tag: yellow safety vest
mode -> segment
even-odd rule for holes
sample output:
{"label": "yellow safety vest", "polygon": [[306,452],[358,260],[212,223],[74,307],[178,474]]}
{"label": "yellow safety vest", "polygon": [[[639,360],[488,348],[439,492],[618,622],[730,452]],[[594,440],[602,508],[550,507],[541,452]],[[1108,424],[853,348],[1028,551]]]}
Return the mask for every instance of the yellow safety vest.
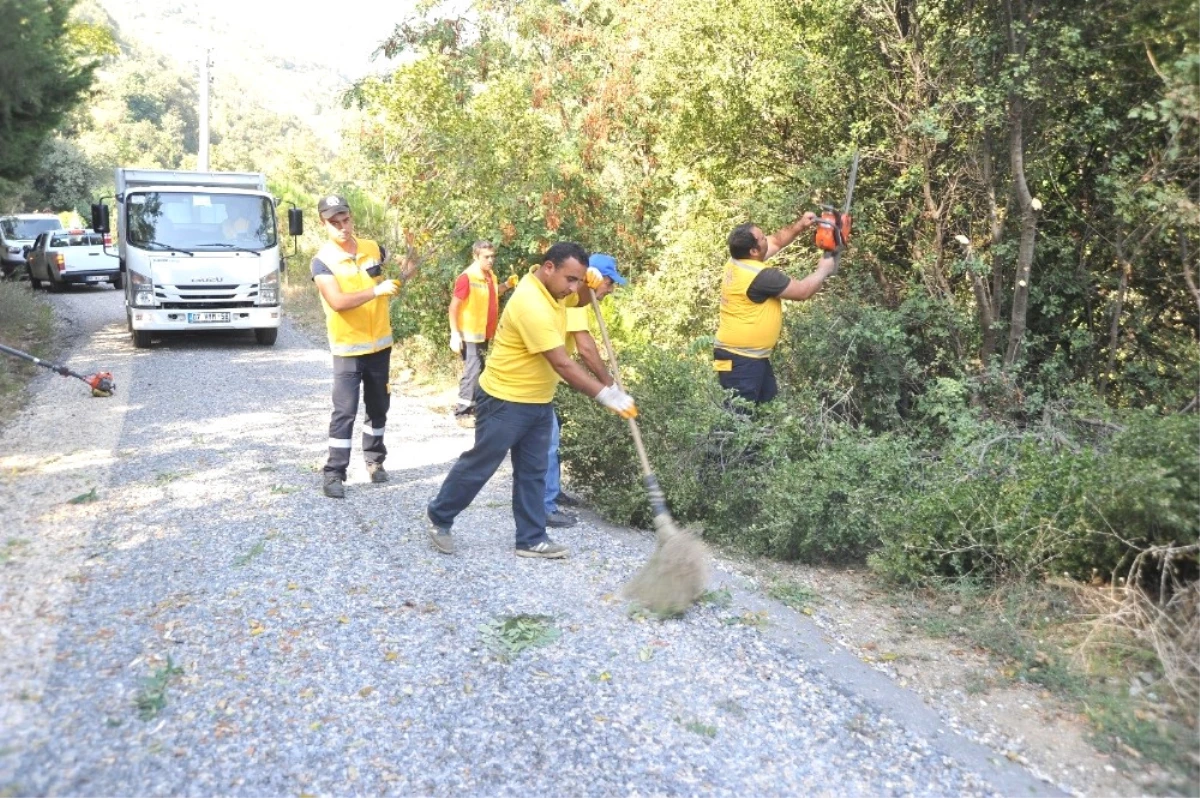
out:
{"label": "yellow safety vest", "polygon": [[752,302],[747,296],[748,287],[765,265],[761,261],[731,259],[726,265],[721,287],[719,324],[716,336],[715,346],[735,354],[753,358],[767,358],[777,343],[782,329],[782,301],[777,297],[772,297],[761,303]]}
{"label": "yellow safety vest", "polygon": [[[332,354],[336,356],[359,356],[375,353],[393,344],[387,297],[377,297],[356,308],[338,312],[330,307],[322,295],[321,299],[326,315],[328,336]],[[368,268],[382,265],[381,251],[375,241],[357,238],[357,255],[350,255],[334,242],[326,242],[315,256],[331,270],[342,293],[355,293],[375,286],[380,281],[367,273]]]}
{"label": "yellow safety vest", "polygon": [[467,299],[460,304],[458,311],[459,331],[464,342],[481,343],[487,340],[486,335],[489,312],[489,304],[496,303],[498,294],[496,277],[494,271],[485,271],[480,265],[472,263],[464,272],[469,282],[469,294]]}

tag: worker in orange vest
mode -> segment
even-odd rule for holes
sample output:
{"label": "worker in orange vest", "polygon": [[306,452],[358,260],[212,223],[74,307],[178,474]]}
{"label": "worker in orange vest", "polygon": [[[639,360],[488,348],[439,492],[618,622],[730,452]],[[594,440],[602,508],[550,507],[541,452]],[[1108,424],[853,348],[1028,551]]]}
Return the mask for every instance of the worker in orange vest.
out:
{"label": "worker in orange vest", "polygon": [[488,346],[496,331],[498,316],[498,298],[517,284],[519,278],[513,274],[503,283],[499,283],[493,270],[496,255],[494,246],[490,241],[480,240],[473,245],[473,263],[456,278],[448,311],[450,334],[450,349],[463,358],[463,371],[460,382],[458,399],[454,411],[455,421],[464,428],[474,428],[475,391],[482,372]]}

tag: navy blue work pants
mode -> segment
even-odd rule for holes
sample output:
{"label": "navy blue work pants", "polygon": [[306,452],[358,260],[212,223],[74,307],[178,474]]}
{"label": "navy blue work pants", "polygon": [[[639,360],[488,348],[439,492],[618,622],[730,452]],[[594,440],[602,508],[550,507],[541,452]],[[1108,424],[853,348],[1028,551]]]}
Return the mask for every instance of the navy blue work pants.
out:
{"label": "navy blue work pants", "polygon": [[495,398],[481,388],[475,392],[475,445],[460,456],[451,469],[437,495],[428,505],[429,519],[440,528],[451,529],[455,519],[472,501],[493,475],[510,452],[513,472],[512,505],[518,546],[532,546],[547,540],[544,497],[548,450],[554,411],[552,403],[538,404],[517,403]]}
{"label": "navy blue work pants", "polygon": [[383,463],[387,453],[384,438],[387,414],[390,404],[389,372],[391,347],[371,354],[347,357],[333,356],[333,407],[329,429],[328,458],[323,470],[327,474],[337,474],[344,481],[351,454],[353,426],[359,405],[360,388],[366,413],[362,434],[362,449],[366,463]]}
{"label": "navy blue work pants", "polygon": [[720,361],[725,360],[732,361],[729,370],[718,371],[718,381],[723,389],[731,390],[743,398],[756,404],[762,404],[773,400],[777,394],[777,385],[769,358],[752,358],[738,355],[719,348],[714,350],[714,360]]}

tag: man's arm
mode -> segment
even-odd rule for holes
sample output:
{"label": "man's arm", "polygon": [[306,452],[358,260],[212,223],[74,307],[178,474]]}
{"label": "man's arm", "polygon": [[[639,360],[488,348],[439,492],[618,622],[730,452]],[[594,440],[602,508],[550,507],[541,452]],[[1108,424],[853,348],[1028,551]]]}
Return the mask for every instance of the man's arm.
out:
{"label": "man's arm", "polygon": [[606,386],[589,373],[569,356],[564,345],[541,353],[564,381],[573,389],[593,399]]}
{"label": "man's arm", "polygon": [[772,257],[780,250],[792,242],[802,233],[811,227],[816,222],[816,215],[812,212],[806,212],[790,224],[783,227],[766,237],[768,247],[766,258]]}
{"label": "man's arm", "polygon": [[340,312],[360,307],[382,295],[394,295],[398,292],[399,286],[398,282],[393,280],[385,280],[374,287],[351,293],[342,292],[335,277],[331,274],[319,274],[313,278],[321,295],[333,310]]}
{"label": "man's arm", "polygon": [[449,326],[451,334],[459,333],[458,325],[459,313],[463,300],[456,296],[452,295],[449,306],[448,313]]}
{"label": "man's arm", "polygon": [[601,359],[595,340],[589,331],[576,331],[569,334],[574,336],[577,351],[581,359],[594,376],[606,385],[614,384],[614,380]]}
{"label": "man's arm", "polygon": [[779,294],[780,298],[796,301],[806,300],[813,296],[820,289],[824,282],[834,271],[836,267],[836,261],[831,253],[824,253],[818,263],[817,270],[801,280],[791,279],[785,289]]}

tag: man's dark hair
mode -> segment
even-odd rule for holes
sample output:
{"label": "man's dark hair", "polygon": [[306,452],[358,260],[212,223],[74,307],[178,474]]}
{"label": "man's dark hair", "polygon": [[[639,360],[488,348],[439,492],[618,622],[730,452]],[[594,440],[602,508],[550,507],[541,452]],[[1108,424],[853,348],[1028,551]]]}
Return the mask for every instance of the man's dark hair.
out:
{"label": "man's dark hair", "polygon": [[478,240],[473,245],[472,249],[473,255],[478,255],[479,252],[486,250],[495,251],[495,248],[492,242],[488,240]]}
{"label": "man's dark hair", "polygon": [[749,256],[751,250],[759,244],[753,231],[758,226],[752,222],[748,222],[735,227],[728,236],[727,243],[730,255],[733,259],[743,259]]}
{"label": "man's dark hair", "polygon": [[582,246],[574,242],[566,241],[553,244],[546,252],[542,258],[542,263],[551,262],[557,267],[561,266],[566,260],[574,258],[586,268],[589,261],[589,254]]}

